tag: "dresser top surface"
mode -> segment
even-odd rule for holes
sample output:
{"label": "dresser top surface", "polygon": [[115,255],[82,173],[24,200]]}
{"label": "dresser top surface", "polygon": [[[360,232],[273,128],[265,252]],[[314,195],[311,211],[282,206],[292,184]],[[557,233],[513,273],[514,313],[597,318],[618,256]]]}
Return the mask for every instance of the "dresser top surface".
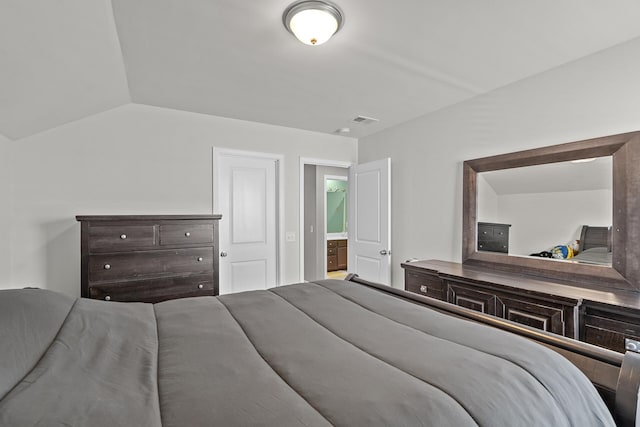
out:
{"label": "dresser top surface", "polygon": [[435,260],[424,260],[407,263],[403,263],[402,267],[408,270],[421,271],[446,277],[457,277],[479,283],[490,284],[495,284],[500,286],[538,294],[561,297],[595,303],[626,307],[632,309],[640,309],[640,293],[625,291],[604,291],[579,287],[568,284],[516,273],[496,272],[476,266],[466,266],[460,263]]}
{"label": "dresser top surface", "polygon": [[173,221],[178,220],[220,220],[223,216],[219,214],[193,214],[191,215],[80,215],[76,216],[76,221],[156,221],[169,220]]}

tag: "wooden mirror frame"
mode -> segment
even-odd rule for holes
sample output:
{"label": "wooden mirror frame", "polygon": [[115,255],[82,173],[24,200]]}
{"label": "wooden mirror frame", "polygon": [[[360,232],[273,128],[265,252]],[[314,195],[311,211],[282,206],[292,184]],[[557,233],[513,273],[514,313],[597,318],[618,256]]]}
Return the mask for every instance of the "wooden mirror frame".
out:
{"label": "wooden mirror frame", "polygon": [[[463,227],[462,258],[464,265],[477,265],[507,271],[536,275],[575,283],[581,286],[600,289],[604,287],[629,290],[640,290],[640,131],[638,131],[500,155],[465,161],[463,165]],[[612,235],[612,267],[573,263],[556,262],[545,259],[477,251],[477,174],[483,172],[604,156],[613,156],[613,212]]]}

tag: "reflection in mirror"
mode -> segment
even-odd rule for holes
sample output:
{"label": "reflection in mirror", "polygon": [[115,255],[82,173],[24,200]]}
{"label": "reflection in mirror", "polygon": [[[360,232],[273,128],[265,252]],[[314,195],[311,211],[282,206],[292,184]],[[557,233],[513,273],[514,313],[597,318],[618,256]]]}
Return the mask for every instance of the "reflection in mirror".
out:
{"label": "reflection in mirror", "polygon": [[612,187],[612,156],[591,159],[547,164],[483,172],[477,175],[477,251],[501,252],[519,256],[535,256],[557,260],[611,266],[611,230],[613,206]]}
{"label": "reflection in mirror", "polygon": [[326,179],[326,228],[327,235],[339,233],[347,233],[347,199],[348,181],[341,179]]}

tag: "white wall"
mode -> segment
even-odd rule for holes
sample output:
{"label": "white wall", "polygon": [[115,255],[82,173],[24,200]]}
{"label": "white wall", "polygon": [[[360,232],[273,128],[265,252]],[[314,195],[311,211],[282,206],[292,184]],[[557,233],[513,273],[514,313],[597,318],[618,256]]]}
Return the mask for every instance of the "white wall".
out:
{"label": "white wall", "polygon": [[462,166],[464,160],[640,129],[638,102],[640,92],[640,38],[483,95],[435,113],[414,120],[360,140],[358,150],[359,161],[364,162],[387,157],[392,157],[393,285],[402,288],[404,281],[400,262],[412,257],[456,261],[461,259]]}
{"label": "white wall", "polygon": [[477,174],[477,217],[479,222],[498,222],[498,197],[495,191],[487,182],[483,175],[484,174]]}
{"label": "white wall", "polygon": [[[610,226],[612,222],[612,190],[592,190],[545,193],[536,193],[505,195],[498,196],[498,215],[494,222],[511,224],[509,252],[513,254],[526,255],[546,250],[556,245],[566,244],[575,239],[579,239],[582,225],[603,226]],[[485,220],[479,216],[480,222]]]}
{"label": "white wall", "polygon": [[10,145],[10,141],[0,134],[0,289],[11,287],[11,276],[10,272],[11,262],[10,234],[11,226],[11,206],[12,202],[11,191],[11,163],[9,155]]}
{"label": "white wall", "polygon": [[[346,161],[356,161],[357,143],[355,139],[166,109],[130,104],[23,139],[12,143],[14,209],[11,217],[12,253],[12,286],[17,287],[29,285],[52,289],[79,296],[80,280],[80,228],[74,217],[79,214],[175,214],[208,213],[212,212],[212,146],[283,154],[285,187],[285,231],[298,233],[299,191],[299,156]],[[298,240],[285,245],[283,256],[285,260],[284,283],[298,282],[299,276],[299,245]]]}

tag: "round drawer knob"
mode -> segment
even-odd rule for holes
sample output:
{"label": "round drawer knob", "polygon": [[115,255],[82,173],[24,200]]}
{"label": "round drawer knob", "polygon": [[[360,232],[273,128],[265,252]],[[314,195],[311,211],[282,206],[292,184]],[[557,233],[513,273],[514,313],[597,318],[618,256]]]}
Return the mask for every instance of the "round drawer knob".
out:
{"label": "round drawer knob", "polygon": [[104,267],[105,270],[109,270],[111,269],[111,265],[109,264],[105,264]]}
{"label": "round drawer knob", "polygon": [[421,285],[420,288],[420,292],[425,293],[427,292],[427,287],[425,285]]}
{"label": "round drawer knob", "polygon": [[203,289],[204,287],[204,285],[202,284],[198,284],[198,289]]}
{"label": "round drawer knob", "polygon": [[198,262],[202,262],[203,261],[203,257],[198,257],[197,260]]}
{"label": "round drawer knob", "polygon": [[186,232],[185,235],[187,238],[191,236],[191,233],[190,232]]}
{"label": "round drawer knob", "polygon": [[106,296],[105,296],[104,300],[106,301],[110,301],[111,299],[112,298],[108,295]]}
{"label": "round drawer knob", "polygon": [[121,234],[120,237],[120,239],[125,240],[127,237],[127,235],[125,234]]}

